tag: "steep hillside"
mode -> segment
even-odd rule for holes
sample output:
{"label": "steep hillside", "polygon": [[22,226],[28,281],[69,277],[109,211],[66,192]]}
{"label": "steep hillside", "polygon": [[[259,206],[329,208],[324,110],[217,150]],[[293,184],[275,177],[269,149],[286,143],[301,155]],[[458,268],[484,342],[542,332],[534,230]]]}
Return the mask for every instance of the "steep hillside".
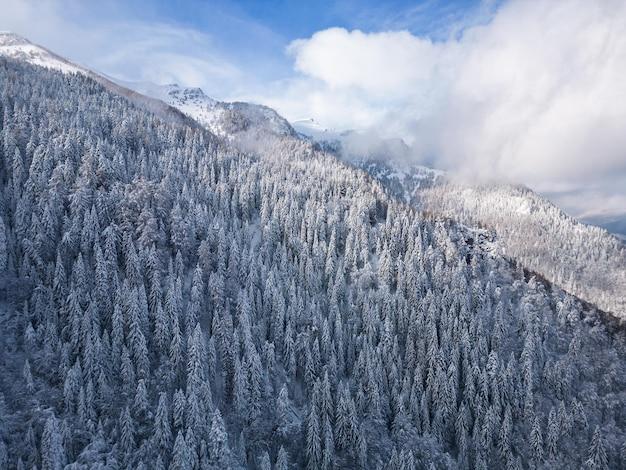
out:
{"label": "steep hillside", "polygon": [[580,223],[543,198],[526,188],[503,185],[490,185],[467,187],[451,184],[420,191],[415,196],[415,204],[428,210],[444,214],[471,225],[479,224],[495,228],[501,238],[504,252],[570,292],[597,305],[621,318],[626,320],[626,248],[622,241],[600,228]]}
{"label": "steep hillside", "polygon": [[608,329],[599,313],[559,290],[526,275],[488,248],[490,233],[424,214],[390,197],[367,173],[342,163],[297,138],[282,136],[265,147],[263,156],[238,152],[206,130],[164,121],[82,75],[68,75],[0,58],[0,269],[7,288],[0,304],[2,378],[0,382],[0,467],[5,468],[237,468],[390,468],[394,469],[513,468],[620,468],[626,456],[626,367],[624,331]]}
{"label": "steep hillside", "polygon": [[353,160],[354,165],[365,170],[382,183],[392,195],[424,211],[443,215],[470,226],[494,229],[497,234],[497,245],[500,253],[517,261],[573,294],[622,319],[626,319],[626,247],[621,240],[599,227],[582,223],[566,214],[549,201],[525,187],[502,184],[474,185],[456,182],[441,172],[424,167],[386,163],[378,159]]}
{"label": "steep hillside", "polygon": [[27,62],[36,65],[60,71],[66,73],[88,73],[87,69],[73,63],[41,46],[36,45],[24,38],[14,33],[0,31],[0,56],[2,56]]}

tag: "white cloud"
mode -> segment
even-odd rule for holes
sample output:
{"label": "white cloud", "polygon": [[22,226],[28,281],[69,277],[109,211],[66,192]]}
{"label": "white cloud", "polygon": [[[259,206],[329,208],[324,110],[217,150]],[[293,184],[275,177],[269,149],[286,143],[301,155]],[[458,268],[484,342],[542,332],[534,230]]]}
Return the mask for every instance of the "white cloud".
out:
{"label": "white cloud", "polygon": [[[548,197],[556,202],[563,209],[582,219],[597,217],[619,217],[624,215],[624,211],[626,207],[626,194],[623,193],[623,185],[621,193],[619,188],[615,188],[611,191],[606,188],[584,188],[572,192],[556,193],[547,193]],[[621,182],[626,185],[626,178]]]}
{"label": "white cloud", "polygon": [[128,80],[150,81],[158,84],[169,83],[177,83],[188,86],[204,86],[213,93],[226,93],[234,81],[240,81],[243,74],[235,65],[215,50],[211,45],[211,38],[205,34],[193,30],[161,23],[146,23],[135,21],[114,22],[107,26],[106,38],[117,37],[124,43],[123,47],[100,47],[101,55],[91,61],[94,67],[106,71],[117,78]]}
{"label": "white cloud", "polygon": [[202,86],[210,93],[217,95],[228,94],[245,79],[245,75],[236,64],[216,47],[210,35],[191,28],[158,20],[147,14],[140,18],[122,2],[112,1],[102,5],[92,1],[64,0],[0,0],[0,29],[13,31],[70,59],[95,70],[120,79],[131,81],[149,81],[159,84],[175,82],[187,86]]}
{"label": "white cloud", "polygon": [[288,48],[288,52],[294,56],[296,69],[305,74],[321,80],[334,89],[354,87],[378,97],[401,96],[409,92],[409,88],[422,81],[432,80],[433,69],[440,55],[439,48],[427,39],[420,39],[405,31],[367,34],[357,30],[349,32],[341,28],[333,28],[316,33],[309,40],[295,40]]}
{"label": "white cloud", "polygon": [[369,33],[334,28],[318,32],[309,38],[295,41],[288,48],[300,77],[280,86],[280,97],[269,91],[264,98],[291,118],[302,118],[307,111],[320,122],[339,127],[373,127],[389,135],[400,134],[412,143],[419,158],[470,174],[521,181],[541,191],[553,189],[556,185],[577,188],[592,184],[597,187],[610,175],[626,175],[626,28],[626,3],[622,0],[512,0],[500,7],[488,23],[464,29],[463,34],[444,41],[432,42],[404,31]]}

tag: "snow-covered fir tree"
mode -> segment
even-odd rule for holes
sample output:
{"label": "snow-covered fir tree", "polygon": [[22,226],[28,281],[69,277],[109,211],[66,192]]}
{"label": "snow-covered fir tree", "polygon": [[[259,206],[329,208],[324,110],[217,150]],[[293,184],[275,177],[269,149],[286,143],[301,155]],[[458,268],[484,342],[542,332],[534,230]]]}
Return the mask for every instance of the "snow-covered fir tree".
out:
{"label": "snow-covered fir tree", "polygon": [[317,468],[451,469],[456,468],[623,468],[626,437],[626,340],[623,327],[607,320],[602,313],[525,270],[523,264],[489,251],[473,241],[484,232],[420,212],[387,194],[370,176],[292,136],[267,138],[257,152],[241,152],[200,127],[165,121],[82,75],[62,74],[0,58],[0,304],[2,377],[0,381],[0,464],[5,468],[152,468],[156,469]]}

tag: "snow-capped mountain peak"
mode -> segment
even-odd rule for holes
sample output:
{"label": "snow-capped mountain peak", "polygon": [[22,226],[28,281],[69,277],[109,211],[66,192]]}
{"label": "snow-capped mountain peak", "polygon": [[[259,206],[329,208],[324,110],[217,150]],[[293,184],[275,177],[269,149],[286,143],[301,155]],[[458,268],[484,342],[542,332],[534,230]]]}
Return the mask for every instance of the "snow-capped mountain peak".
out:
{"label": "snow-capped mountain peak", "polygon": [[224,137],[226,133],[220,124],[224,110],[220,107],[218,102],[205,94],[201,88],[193,87],[183,87],[175,83],[164,85],[160,85],[149,82],[120,82],[125,86],[145,95],[158,99],[176,108],[188,116],[196,120],[198,123],[207,128],[217,135]]}
{"label": "snow-capped mountain peak", "polygon": [[216,100],[205,94],[201,88],[195,87],[184,87],[178,84],[159,85],[148,82],[120,82],[138,92],[161,100],[192,118],[215,134],[224,138],[231,139],[237,134],[244,132],[265,132],[274,135],[295,135],[294,131],[290,124],[274,110],[265,106],[251,103],[239,102],[225,102]]}
{"label": "snow-capped mountain peak", "polygon": [[10,32],[0,32],[0,56],[4,56],[19,60],[23,60],[32,64],[37,65],[67,73],[87,73],[86,69],[73,63],[41,46],[35,44],[20,35]]}
{"label": "snow-capped mountain peak", "polygon": [[216,103],[217,101],[210,97],[205,94],[201,88],[197,87],[190,87],[184,88],[177,84],[169,84],[165,86],[168,90],[168,95],[175,97],[181,101],[197,103],[203,102],[206,103]]}

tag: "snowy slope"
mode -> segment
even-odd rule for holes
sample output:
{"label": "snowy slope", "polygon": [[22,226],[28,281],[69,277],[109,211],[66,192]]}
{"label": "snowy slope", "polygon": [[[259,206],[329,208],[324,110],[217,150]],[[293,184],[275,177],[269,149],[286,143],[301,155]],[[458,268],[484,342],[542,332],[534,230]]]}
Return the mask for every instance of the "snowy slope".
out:
{"label": "snowy slope", "polygon": [[621,240],[598,227],[585,224],[566,214],[549,201],[527,188],[508,185],[489,185],[469,186],[450,184],[419,191],[413,202],[428,210],[442,213],[465,223],[486,225],[493,228],[498,232],[508,256],[520,260],[526,266],[541,273],[549,280],[576,295],[622,318],[626,318],[626,248]]}
{"label": "snowy slope", "polygon": [[259,127],[271,133],[278,135],[285,135],[294,136],[295,132],[289,123],[273,109],[266,106],[252,103],[242,102],[232,102],[230,103],[220,103],[226,110],[242,118],[243,121],[237,129],[247,130],[255,127]]}
{"label": "snowy slope", "polygon": [[159,85],[148,82],[119,82],[124,85],[148,96],[159,99],[176,108],[202,125],[218,136],[232,140],[237,134],[248,133],[252,131],[281,136],[296,135],[289,123],[271,108],[261,105],[239,102],[224,102],[216,100],[206,95],[201,88],[183,87],[177,84]]}
{"label": "snowy slope", "polygon": [[134,104],[154,113],[164,120],[191,125],[195,125],[192,120],[175,108],[168,105],[161,100],[142,94],[123,86],[102,74],[93,71],[83,66],[74,63],[52,52],[44,47],[33,43],[17,34],[9,32],[0,32],[0,55],[11,59],[24,61],[31,64],[67,73],[78,73],[90,77],[115,94],[123,96],[128,99]]}
{"label": "snowy slope", "polygon": [[237,102],[230,103],[217,101],[209,97],[199,88],[185,88],[176,84],[159,85],[148,82],[127,82],[103,75],[87,68],[73,63],[41,46],[37,45],[14,33],[4,32],[0,34],[0,55],[66,73],[79,73],[93,78],[112,92],[127,97],[135,104],[143,107],[165,119],[193,124],[189,118],[221,137],[232,139],[236,136],[257,138],[262,135],[285,136],[295,136],[295,132],[289,123],[271,108],[257,104]]}
{"label": "snowy slope", "polygon": [[310,138],[315,141],[332,141],[340,139],[341,133],[331,128],[325,127],[316,120],[312,118],[306,118],[292,121],[291,125],[298,133],[307,138]]}
{"label": "snowy slope", "polygon": [[85,68],[72,63],[62,57],[57,55],[45,48],[34,44],[19,35],[9,32],[0,32],[0,56],[10,57],[14,59],[23,60],[32,64],[37,65],[67,73],[82,73],[87,74],[89,71]]}
{"label": "snowy slope", "polygon": [[126,86],[148,96],[159,99],[168,104],[176,108],[216,134],[224,137],[226,133],[222,126],[225,111],[223,107],[215,100],[206,95],[200,88],[183,88],[177,84],[159,85],[148,82],[121,82]]}

